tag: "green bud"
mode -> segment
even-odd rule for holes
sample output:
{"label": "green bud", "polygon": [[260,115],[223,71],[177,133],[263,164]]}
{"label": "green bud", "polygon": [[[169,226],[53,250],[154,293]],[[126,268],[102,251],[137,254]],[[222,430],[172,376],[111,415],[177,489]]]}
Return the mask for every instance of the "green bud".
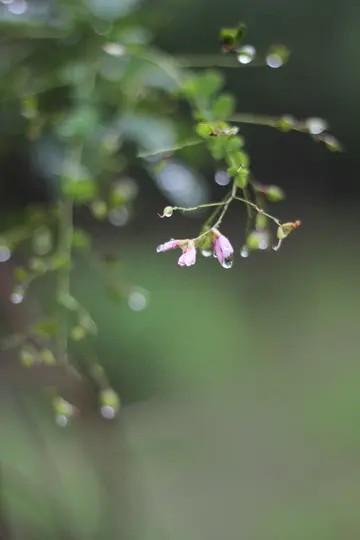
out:
{"label": "green bud", "polygon": [[278,129],[284,132],[287,132],[292,130],[295,126],[296,122],[294,118],[290,116],[283,116],[278,120],[277,125]]}
{"label": "green bud", "polygon": [[55,413],[58,416],[63,416],[67,418],[69,418],[74,414],[75,410],[74,406],[70,403],[61,397],[59,396],[55,396],[57,397],[54,397],[52,402]]}
{"label": "green bud", "polygon": [[55,356],[51,350],[47,348],[45,348],[40,351],[40,358],[44,364],[49,365],[54,365],[56,362]]}
{"label": "green bud", "polygon": [[26,347],[27,348],[23,348],[20,352],[20,359],[21,363],[24,367],[28,368],[34,365],[36,361],[35,356],[33,351]]}
{"label": "green bud", "polygon": [[75,325],[71,330],[71,338],[75,341],[79,341],[83,339],[86,335],[86,331],[82,326],[78,325]]}
{"label": "green bud", "polygon": [[259,248],[259,236],[254,230],[253,232],[249,234],[246,240],[246,244],[249,249],[254,250],[258,250]]}
{"label": "green bud", "polygon": [[100,408],[102,416],[107,419],[112,419],[116,414],[120,408],[121,404],[120,399],[118,395],[114,390],[110,388],[106,388],[100,392],[99,396]]}
{"label": "green bud", "polygon": [[163,213],[161,217],[167,217],[167,218],[172,216],[173,214],[173,207],[169,206],[168,206],[164,208]]}
{"label": "green bud", "polygon": [[277,202],[282,200],[285,198],[285,194],[283,190],[279,187],[274,185],[269,185],[264,192],[268,200],[272,202]]}

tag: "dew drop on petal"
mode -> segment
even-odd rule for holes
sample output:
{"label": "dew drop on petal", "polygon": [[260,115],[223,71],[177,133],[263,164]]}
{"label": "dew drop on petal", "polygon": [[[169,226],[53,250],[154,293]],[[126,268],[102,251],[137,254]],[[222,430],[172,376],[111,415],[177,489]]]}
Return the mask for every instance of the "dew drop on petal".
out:
{"label": "dew drop on petal", "polygon": [[233,265],[233,258],[231,257],[227,257],[229,258],[225,258],[221,263],[222,267],[226,269],[230,269]]}
{"label": "dew drop on petal", "polygon": [[247,246],[243,246],[240,253],[241,257],[246,258],[249,256],[249,248],[248,250]]}
{"label": "dew drop on petal", "polygon": [[202,249],[201,252],[202,255],[207,258],[212,256],[213,254],[212,250],[208,249]]}
{"label": "dew drop on petal", "polygon": [[112,419],[116,416],[116,412],[115,408],[109,405],[104,405],[100,407],[100,412],[103,418],[108,419]]}

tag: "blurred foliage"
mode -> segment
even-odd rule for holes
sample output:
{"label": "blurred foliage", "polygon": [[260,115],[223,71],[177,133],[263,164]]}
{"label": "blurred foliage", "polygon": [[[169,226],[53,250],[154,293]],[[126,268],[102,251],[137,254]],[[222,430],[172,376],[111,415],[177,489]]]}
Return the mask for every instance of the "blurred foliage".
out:
{"label": "blurred foliage", "polygon": [[[16,194],[19,201],[36,201],[34,177],[46,184],[46,202],[20,212],[3,212],[0,245],[2,280],[4,345],[19,350],[18,358],[3,351],[0,420],[1,533],[4,539],[99,538],[159,539],[237,537],[284,540],[356,538],[359,530],[357,455],[359,428],[356,268],[343,262],[353,258],[346,233],[355,227],[349,216],[318,214],[286,254],[268,255],[267,265],[261,263],[266,221],[260,213],[245,240],[246,253],[257,252],[235,273],[219,278],[222,269],[200,261],[198,273],[179,273],[153,253],[156,211],[148,208],[150,177],[169,203],[201,205],[210,187],[197,171],[199,163],[209,170],[220,167],[244,189],[249,181],[250,159],[244,149],[244,133],[229,123],[237,104],[222,76],[211,67],[218,63],[230,68],[259,63],[277,68],[288,60],[289,50],[282,45],[268,46],[275,38],[291,42],[291,32],[270,33],[268,19],[259,38],[264,55],[244,44],[245,30],[233,8],[230,21],[219,20],[218,3],[178,3],[176,24],[166,27],[167,15],[135,0],[37,1],[0,2],[0,157],[8,185],[12,184],[12,166],[22,173],[30,190]],[[321,118],[298,122],[291,115],[279,116],[237,115],[237,122],[263,125],[285,132],[304,132],[334,150],[341,149]],[[215,48],[223,48],[225,55],[171,57],[152,44],[162,23],[172,39],[199,54],[208,38],[210,20],[221,34],[212,33]],[[257,197],[264,203],[282,201],[285,192],[276,185],[253,182]],[[190,189],[174,192],[165,181],[170,171],[172,179],[186,178]],[[120,235],[132,215],[144,214],[141,235],[135,225]],[[275,109],[280,109],[291,83],[281,79]],[[264,81],[261,75],[250,92],[241,73],[242,90],[256,96]],[[282,11],[269,2],[259,12],[261,17]],[[278,228],[279,241],[291,231],[295,222]],[[235,239],[242,242],[239,226],[229,220]],[[310,48],[300,27],[306,63]],[[169,159],[176,150],[189,164]],[[212,69],[197,74],[191,69],[204,64]],[[68,353],[72,366],[58,364]],[[28,313],[23,306],[24,296],[29,294]],[[301,84],[301,92],[310,92],[312,87]],[[209,154],[216,164],[209,167]]]}

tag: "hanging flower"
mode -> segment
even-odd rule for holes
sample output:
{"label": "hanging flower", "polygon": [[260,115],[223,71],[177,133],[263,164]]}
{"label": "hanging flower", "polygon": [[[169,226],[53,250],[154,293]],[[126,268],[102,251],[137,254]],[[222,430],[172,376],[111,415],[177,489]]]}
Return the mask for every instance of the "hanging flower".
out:
{"label": "hanging flower", "polygon": [[156,249],[157,252],[165,252],[169,250],[179,248],[182,241],[180,240],[171,239],[163,244],[159,245]]}
{"label": "hanging flower", "polygon": [[187,245],[183,250],[183,254],[180,257],[178,261],[178,265],[181,266],[190,266],[195,264],[196,260],[196,251],[195,244],[193,240],[190,240]]}
{"label": "hanging flower", "polygon": [[196,260],[196,251],[195,244],[194,240],[179,240],[171,239],[171,240],[162,244],[157,247],[156,252],[163,252],[178,248],[181,248],[183,252],[178,261],[178,266],[190,266],[195,264]]}
{"label": "hanging flower", "polygon": [[229,240],[216,229],[213,229],[213,251],[215,256],[224,268],[231,268],[233,261],[233,256],[234,250]]}

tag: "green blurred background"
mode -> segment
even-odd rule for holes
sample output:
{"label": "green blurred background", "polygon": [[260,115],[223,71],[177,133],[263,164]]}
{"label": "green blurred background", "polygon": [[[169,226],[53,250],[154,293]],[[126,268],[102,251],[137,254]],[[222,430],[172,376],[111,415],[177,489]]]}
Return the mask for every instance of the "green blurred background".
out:
{"label": "green blurred background", "polygon": [[[275,42],[287,44],[292,52],[291,61],[280,70],[254,68],[226,71],[227,88],[236,96],[239,111],[266,114],[290,113],[297,117],[324,116],[346,151],[334,155],[301,134],[284,134],[259,127],[244,128],[256,178],[263,183],[277,183],[286,189],[287,200],[276,209],[282,220],[301,218],[304,224],[277,253],[260,253],[243,260],[237,255],[233,269],[227,272],[214,262],[203,258],[190,270],[177,269],[174,254],[156,255],[155,246],[170,237],[187,236],[198,230],[201,220],[180,216],[160,221],[156,214],[169,202],[165,191],[134,166],[130,172],[140,191],[130,220],[121,228],[94,223],[84,211],[78,211],[77,220],[91,229],[96,249],[120,256],[117,279],[136,287],[135,303],[110,299],[96,269],[80,258],[73,273],[73,291],[93,315],[99,327],[99,338],[91,345],[124,403],[119,416],[110,422],[101,418],[90,385],[51,368],[24,369],[10,352],[1,354],[0,458],[1,532],[3,539],[61,539],[202,540],[231,539],[258,540],[353,540],[360,537],[360,385],[358,220],[358,77],[360,6],[356,0],[340,2],[272,0],[174,1],[150,0],[138,6],[134,16],[155,30],[155,42],[170,54],[218,53],[217,28],[244,20],[250,29],[246,39],[260,50]],[[3,208],[17,217],[28,204],[52,198],[47,179],[29,166],[26,151],[17,143],[22,131],[10,135],[0,127],[2,140],[0,190]],[[46,310],[52,280],[37,283],[25,304],[10,306],[11,262],[0,265],[3,335]],[[82,413],[64,430],[55,424],[45,386],[56,385],[65,397],[77,405]],[[195,155],[191,164],[196,173],[193,178],[208,197],[222,197],[225,188],[215,184],[213,164]],[[223,230],[239,246],[242,240],[245,216],[232,212]],[[39,13],[53,7],[51,2],[27,2],[26,11],[36,7]],[[131,2],[108,0],[101,5],[130,6]],[[2,126],[6,126],[5,104],[2,108]]]}

